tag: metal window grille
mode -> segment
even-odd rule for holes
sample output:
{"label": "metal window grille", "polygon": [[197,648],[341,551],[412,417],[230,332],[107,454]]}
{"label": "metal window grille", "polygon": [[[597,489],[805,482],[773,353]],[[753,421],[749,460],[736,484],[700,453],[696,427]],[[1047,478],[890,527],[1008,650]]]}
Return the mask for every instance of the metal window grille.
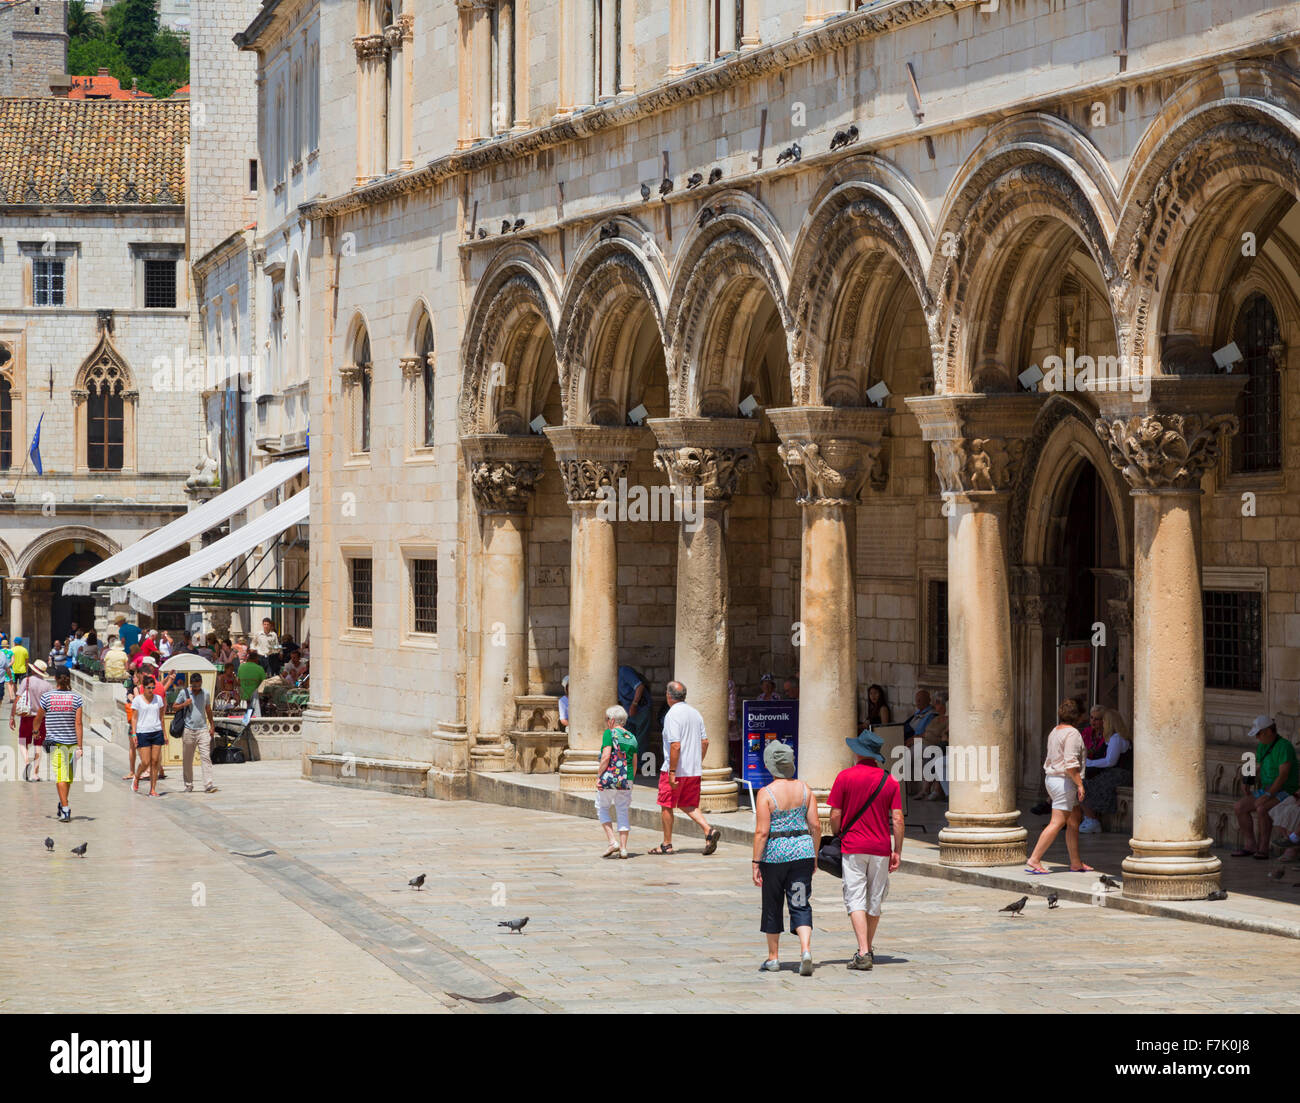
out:
{"label": "metal window grille", "polygon": [[432,559],[416,559],[411,561],[411,583],[413,603],[413,629],[415,633],[430,634],[437,634],[437,604],[438,586],[437,561]]}
{"label": "metal window grille", "polygon": [[946,666],[948,662],[948,584],[946,580],[930,580],[927,587],[927,664],[934,666]]}
{"label": "metal window grille", "polygon": [[354,628],[371,629],[373,624],[373,560],[369,558],[355,558],[350,561],[352,601],[351,623]]}
{"label": "metal window grille", "polygon": [[1239,432],[1233,440],[1234,469],[1243,472],[1278,471],[1282,465],[1281,405],[1282,385],[1280,368],[1282,347],[1279,323],[1270,302],[1265,296],[1257,294],[1248,300],[1238,320],[1236,340],[1244,359],[1243,368],[1249,381],[1238,399]]}
{"label": "metal window grille", "polygon": [[33,262],[34,302],[36,306],[64,306],[66,297],[65,262],[61,260],[37,260]]}
{"label": "metal window grille", "polygon": [[1260,691],[1262,684],[1263,629],[1262,594],[1254,591],[1227,591],[1205,590],[1203,594],[1204,645],[1205,655],[1205,684],[1207,688],[1242,691]]}
{"label": "metal window grille", "polygon": [[145,260],[144,265],[145,293],[145,308],[154,308],[174,309],[177,305],[176,284],[176,262],[172,260]]}

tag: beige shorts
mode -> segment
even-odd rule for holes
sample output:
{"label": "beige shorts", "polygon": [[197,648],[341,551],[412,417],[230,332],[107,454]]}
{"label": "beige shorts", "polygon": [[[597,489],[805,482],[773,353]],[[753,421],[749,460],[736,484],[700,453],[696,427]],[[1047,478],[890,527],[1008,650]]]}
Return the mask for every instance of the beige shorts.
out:
{"label": "beige shorts", "polygon": [[857,854],[843,854],[843,874],[842,889],[846,912],[862,911],[871,916],[878,917],[881,913],[881,907],[888,894],[889,884],[889,856]]}

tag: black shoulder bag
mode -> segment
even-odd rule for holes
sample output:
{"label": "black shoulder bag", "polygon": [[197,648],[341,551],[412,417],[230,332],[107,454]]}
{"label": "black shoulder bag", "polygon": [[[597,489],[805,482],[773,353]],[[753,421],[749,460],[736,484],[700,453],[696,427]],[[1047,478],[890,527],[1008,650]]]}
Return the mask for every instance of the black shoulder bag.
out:
{"label": "black shoulder bag", "polygon": [[824,836],[821,840],[816,861],[818,869],[837,878],[843,878],[843,862],[842,839],[872,803],[883,787],[889,776],[888,771],[882,771],[882,778],[868,799],[847,824],[842,824],[840,832],[836,835]]}

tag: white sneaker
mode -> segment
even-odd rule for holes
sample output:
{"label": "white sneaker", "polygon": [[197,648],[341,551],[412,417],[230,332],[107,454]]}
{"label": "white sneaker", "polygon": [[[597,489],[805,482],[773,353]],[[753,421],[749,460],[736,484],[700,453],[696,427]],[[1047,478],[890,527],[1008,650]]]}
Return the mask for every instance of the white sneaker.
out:
{"label": "white sneaker", "polygon": [[1084,818],[1081,823],[1079,829],[1080,834],[1102,833],[1102,828],[1099,820],[1091,818]]}

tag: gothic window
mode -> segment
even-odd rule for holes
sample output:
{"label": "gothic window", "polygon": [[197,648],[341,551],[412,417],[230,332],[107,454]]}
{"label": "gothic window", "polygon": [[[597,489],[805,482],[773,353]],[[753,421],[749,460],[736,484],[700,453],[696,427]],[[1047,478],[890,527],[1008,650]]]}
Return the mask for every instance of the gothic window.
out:
{"label": "gothic window", "polygon": [[370,341],[366,329],[361,326],[353,340],[351,363],[343,371],[345,384],[348,394],[347,406],[351,413],[351,425],[350,432],[351,450],[354,455],[369,454],[371,438],[371,407],[372,365]]}
{"label": "gothic window", "polygon": [[435,428],[435,411],[434,402],[435,390],[434,367],[434,344],[431,324],[426,318],[421,327],[417,350],[421,366],[422,396],[422,439],[424,447],[430,447],[434,444]]}
{"label": "gothic window", "polygon": [[1263,294],[1254,294],[1246,301],[1238,318],[1234,338],[1243,358],[1243,368],[1248,378],[1248,383],[1236,401],[1240,430],[1232,441],[1233,470],[1244,473],[1277,472],[1282,466],[1281,406],[1282,402],[1281,366],[1283,357],[1283,348],[1277,316],[1269,300]]}
{"label": "gothic window", "polygon": [[84,382],[87,392],[87,467],[93,471],[120,471],[124,466],[125,436],[125,374],[119,364],[106,354],[96,362],[86,374]]}
{"label": "gothic window", "polygon": [[12,467],[13,451],[13,423],[12,390],[10,380],[6,377],[0,377],[0,469],[8,470]]}

